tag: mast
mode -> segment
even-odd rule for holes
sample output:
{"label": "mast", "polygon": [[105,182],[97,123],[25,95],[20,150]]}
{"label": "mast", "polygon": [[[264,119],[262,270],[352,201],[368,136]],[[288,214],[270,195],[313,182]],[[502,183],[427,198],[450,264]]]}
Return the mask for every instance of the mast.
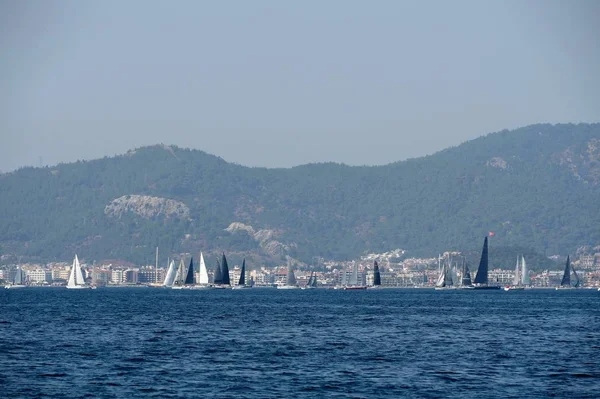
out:
{"label": "mast", "polygon": [[565,267],[563,276],[560,284],[562,287],[566,287],[571,285],[570,278],[570,256],[568,255]]}
{"label": "mast", "polygon": [[488,281],[488,237],[486,236],[484,240],[484,243],[481,257],[474,283],[477,284],[487,285]]}

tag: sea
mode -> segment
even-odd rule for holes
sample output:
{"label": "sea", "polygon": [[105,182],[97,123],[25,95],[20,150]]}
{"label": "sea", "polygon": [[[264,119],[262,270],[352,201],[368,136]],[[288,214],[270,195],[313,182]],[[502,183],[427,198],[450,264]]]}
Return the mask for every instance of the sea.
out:
{"label": "sea", "polygon": [[321,289],[305,290],[248,289],[244,290],[174,290],[155,288],[99,288],[95,290],[69,290],[62,288],[31,288],[0,291],[0,397],[5,398],[185,398],[542,398],[547,397],[600,398],[600,292],[593,290],[556,290],[494,291],[411,289],[387,289],[351,291]]}

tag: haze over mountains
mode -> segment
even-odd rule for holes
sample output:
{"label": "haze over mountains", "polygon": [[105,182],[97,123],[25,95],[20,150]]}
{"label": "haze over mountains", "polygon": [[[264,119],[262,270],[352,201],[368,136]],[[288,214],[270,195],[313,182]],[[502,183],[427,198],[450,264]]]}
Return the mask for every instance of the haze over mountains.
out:
{"label": "haze over mountains", "polygon": [[[15,259],[68,260],[76,253],[88,260],[115,259],[153,263],[154,247],[160,246],[163,256],[185,253],[217,253],[224,250],[234,256],[250,256],[265,262],[281,262],[288,255],[307,262],[314,256],[344,260],[368,252],[382,252],[397,248],[407,249],[407,256],[434,256],[442,250],[477,250],[488,231],[495,232],[492,245],[499,247],[520,246],[547,255],[573,253],[580,245],[599,246],[600,240],[600,124],[541,124],[484,136],[426,157],[380,166],[349,166],[332,163],[310,164],[287,169],[250,168],[228,162],[204,152],[162,145],[140,148],[121,156],[41,168],[25,168],[0,176],[0,250],[4,263]],[[377,151],[376,147],[363,150]]]}

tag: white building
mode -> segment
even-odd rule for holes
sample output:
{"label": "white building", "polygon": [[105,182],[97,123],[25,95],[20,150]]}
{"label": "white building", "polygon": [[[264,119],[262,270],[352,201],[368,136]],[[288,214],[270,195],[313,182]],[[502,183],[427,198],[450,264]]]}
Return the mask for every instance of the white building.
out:
{"label": "white building", "polygon": [[51,282],[52,280],[52,273],[49,271],[42,269],[37,269],[35,270],[26,270],[26,275],[29,281],[38,283],[45,282]]}

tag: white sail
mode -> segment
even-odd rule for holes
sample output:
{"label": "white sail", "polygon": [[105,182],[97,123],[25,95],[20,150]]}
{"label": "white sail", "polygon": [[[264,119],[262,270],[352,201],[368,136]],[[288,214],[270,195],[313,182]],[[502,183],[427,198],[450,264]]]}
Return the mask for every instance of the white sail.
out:
{"label": "white sail", "polygon": [[461,284],[459,284],[458,275],[457,271],[456,266],[454,266],[451,269],[452,286],[457,286]]}
{"label": "white sail", "polygon": [[342,270],[342,274],[341,285],[343,286],[347,285],[347,271],[345,265],[344,268]]}
{"label": "white sail", "polygon": [[86,287],[81,268],[77,255],[76,254],[73,263],[69,276],[68,282],[66,287],[71,289],[72,288],[89,288],[87,285]]}
{"label": "white sail", "polygon": [[175,269],[174,261],[172,260],[171,259],[169,266],[163,285],[167,287],[171,287],[173,284],[175,277],[176,270]]}
{"label": "white sail", "polygon": [[517,261],[515,269],[515,272],[513,280],[513,285],[515,286],[520,284],[519,268],[519,264],[520,258],[521,257],[517,256]]}
{"label": "white sail", "polygon": [[76,276],[75,274],[76,280],[76,284],[79,285],[84,285],[85,281],[82,273],[82,269],[79,262],[77,255],[75,256],[76,266],[75,270],[76,272]]}
{"label": "white sail", "polygon": [[436,287],[444,287],[445,285],[445,269],[446,269],[445,265],[441,268],[440,272],[439,277],[436,283]]}
{"label": "white sail", "polygon": [[358,264],[354,262],[353,263],[352,274],[351,274],[348,285],[353,286],[359,285],[358,284]]}
{"label": "white sail", "polygon": [[199,284],[203,285],[209,283],[208,273],[207,270],[203,256],[202,251],[200,254],[199,280]]}
{"label": "white sail", "polygon": [[23,284],[25,279],[24,280],[23,272],[21,268],[22,267],[17,267],[15,275],[13,280],[13,284],[15,285],[19,285]]}
{"label": "white sail", "polygon": [[182,258],[180,261],[174,280],[173,285],[178,286],[183,286],[184,282],[185,274],[186,269]]}
{"label": "white sail", "polygon": [[523,256],[522,257],[522,266],[521,270],[522,276],[522,284],[525,285],[530,285],[531,283],[531,281],[528,270],[527,269],[525,260]]}
{"label": "white sail", "polygon": [[69,276],[67,287],[74,287],[77,285],[76,278],[76,269],[78,266],[78,262],[77,255],[75,255],[75,259],[73,261],[72,267]]}

